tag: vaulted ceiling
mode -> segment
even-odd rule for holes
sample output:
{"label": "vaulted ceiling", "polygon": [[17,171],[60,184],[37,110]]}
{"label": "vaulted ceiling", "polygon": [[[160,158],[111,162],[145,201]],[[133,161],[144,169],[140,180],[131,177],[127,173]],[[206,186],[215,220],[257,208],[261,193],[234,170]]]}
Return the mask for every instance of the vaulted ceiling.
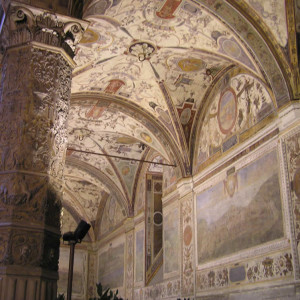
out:
{"label": "vaulted ceiling", "polygon": [[230,1],[212,0],[199,1],[193,0],[99,0],[89,2],[85,5],[83,18],[91,23],[78,46],[75,61],[77,65],[73,73],[71,104],[68,125],[69,138],[65,174],[66,181],[64,205],[74,218],[85,218],[94,225],[94,231],[89,235],[93,239],[97,238],[102,215],[107,201],[112,201],[122,217],[133,215],[138,191],[142,185],[143,174],[150,164],[140,161],[151,160],[171,165],[167,168],[176,170],[177,178],[190,176],[198,171],[198,149],[204,141],[211,143],[210,138],[200,139],[207,134],[213,134],[213,129],[201,135],[207,113],[213,114],[210,104],[215,97],[220,97],[220,91],[233,75],[246,74],[240,84],[245,84],[244,89],[236,85],[230,88],[241,95],[247,85],[255,88],[271,103],[270,110],[283,105],[293,92],[293,82],[285,82],[284,77],[289,70],[288,47],[288,30],[285,0],[264,1],[260,0]]}

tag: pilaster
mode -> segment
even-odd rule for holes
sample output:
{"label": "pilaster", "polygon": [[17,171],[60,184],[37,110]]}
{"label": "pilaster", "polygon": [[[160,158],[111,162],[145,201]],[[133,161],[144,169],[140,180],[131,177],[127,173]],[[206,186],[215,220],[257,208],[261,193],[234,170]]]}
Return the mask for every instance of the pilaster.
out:
{"label": "pilaster", "polygon": [[195,240],[194,219],[194,200],[193,183],[192,178],[185,178],[178,183],[178,188],[180,200],[181,233],[182,256],[181,267],[181,295],[185,297],[193,297],[195,294],[195,246],[196,238]]}
{"label": "pilaster", "polygon": [[128,218],[124,224],[126,233],[126,247],[125,254],[126,252],[125,260],[126,258],[125,269],[125,298],[129,300],[133,300],[134,275],[134,219],[132,218]]}

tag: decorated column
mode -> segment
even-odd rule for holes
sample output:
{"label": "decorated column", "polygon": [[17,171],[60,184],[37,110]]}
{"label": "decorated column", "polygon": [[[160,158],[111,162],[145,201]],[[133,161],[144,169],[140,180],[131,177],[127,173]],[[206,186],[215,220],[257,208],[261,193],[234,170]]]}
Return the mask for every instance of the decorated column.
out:
{"label": "decorated column", "polygon": [[56,299],[56,288],[59,252],[60,229],[61,189],[67,137],[66,126],[69,105],[71,74],[74,64],[72,60],[74,48],[83,33],[83,24],[73,19],[48,13],[28,6],[11,3],[6,15],[5,23],[1,33],[1,44],[3,48],[2,71],[0,90],[0,300],[31,300]]}

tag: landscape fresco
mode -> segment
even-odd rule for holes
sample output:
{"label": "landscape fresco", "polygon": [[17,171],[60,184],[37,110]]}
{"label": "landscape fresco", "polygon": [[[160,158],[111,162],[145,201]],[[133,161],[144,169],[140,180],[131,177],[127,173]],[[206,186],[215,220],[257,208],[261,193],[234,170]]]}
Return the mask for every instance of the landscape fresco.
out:
{"label": "landscape fresco", "polygon": [[[87,254],[81,251],[76,250],[74,256],[73,276],[72,295],[75,296],[83,296],[85,291],[84,292],[85,281],[86,283]],[[69,261],[69,249],[60,247],[59,270],[58,292],[66,294],[67,292],[68,277]]]}
{"label": "landscape fresco", "polygon": [[144,230],[141,230],[136,233],[136,250],[135,248],[136,254],[135,275],[135,281],[138,282],[143,281],[143,274],[144,256]]}
{"label": "landscape fresco", "polygon": [[198,264],[200,264],[255,246],[283,237],[284,233],[283,228],[283,221],[281,203],[277,156],[275,150],[270,153],[257,160],[253,163],[237,171],[231,178],[236,178],[226,185],[226,181],[219,183],[198,195],[197,196],[197,238]]}
{"label": "landscape fresco", "polygon": [[102,285],[104,289],[108,288],[115,288],[123,286],[124,262],[124,243],[123,243],[115,247],[111,247],[107,250],[99,255],[98,276],[98,280]]}
{"label": "landscape fresco", "polygon": [[178,251],[179,247],[179,229],[178,231],[179,225],[179,212],[178,207],[166,215],[164,219],[164,273],[170,273],[179,270],[178,255],[179,255]]}

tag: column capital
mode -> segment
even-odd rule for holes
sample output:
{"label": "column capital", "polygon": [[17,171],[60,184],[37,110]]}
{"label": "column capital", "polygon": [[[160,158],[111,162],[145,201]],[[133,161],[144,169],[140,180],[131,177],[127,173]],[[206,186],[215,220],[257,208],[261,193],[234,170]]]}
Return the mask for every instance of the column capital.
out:
{"label": "column capital", "polygon": [[7,48],[26,44],[31,42],[35,42],[52,47],[62,48],[72,59],[75,54],[75,49],[88,25],[89,22],[57,14],[38,8],[16,2],[11,2],[5,18],[4,25],[2,30],[0,39],[3,52]]}

